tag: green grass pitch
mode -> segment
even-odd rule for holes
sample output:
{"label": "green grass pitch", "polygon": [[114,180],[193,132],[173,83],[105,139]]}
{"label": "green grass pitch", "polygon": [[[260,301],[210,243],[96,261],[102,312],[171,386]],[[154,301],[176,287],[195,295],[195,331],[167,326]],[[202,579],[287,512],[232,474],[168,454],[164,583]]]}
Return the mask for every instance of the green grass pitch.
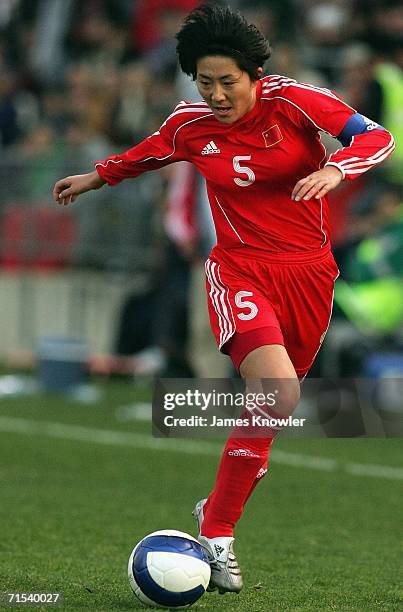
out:
{"label": "green grass pitch", "polygon": [[[125,406],[148,397],[147,389],[137,390],[129,384],[113,382],[102,385],[103,397],[96,405],[84,405],[56,396],[0,399],[0,592],[61,592],[65,600],[54,610],[144,610],[129,590],[126,571],[129,554],[139,539],[157,529],[172,528],[195,533],[191,511],[195,502],[211,490],[219,454],[184,453],[173,440],[171,449],[150,447],[150,423],[117,418]],[[193,608],[194,612],[231,610],[247,612],[331,610],[335,611],[402,610],[403,606],[399,593],[401,517],[401,479],[353,475],[340,468],[331,472],[272,460],[269,476],[258,487],[237,528],[236,548],[246,585],[240,595],[205,594]],[[335,459],[341,467],[349,462],[402,467],[400,440],[278,440],[274,447],[283,452]],[[87,434],[93,429],[137,433],[139,443],[110,443],[99,435],[96,441],[89,441]],[[21,423],[20,431],[6,423]],[[26,605],[12,608],[26,611]],[[35,607],[47,611],[53,607]]]}

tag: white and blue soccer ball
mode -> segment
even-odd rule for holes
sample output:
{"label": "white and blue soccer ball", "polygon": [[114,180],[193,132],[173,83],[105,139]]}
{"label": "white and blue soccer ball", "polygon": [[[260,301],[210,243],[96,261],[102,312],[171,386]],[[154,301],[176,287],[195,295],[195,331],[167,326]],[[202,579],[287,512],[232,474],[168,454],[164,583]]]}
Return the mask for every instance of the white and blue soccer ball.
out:
{"label": "white and blue soccer ball", "polygon": [[163,607],[174,608],[188,607],[197,601],[204,593],[209,583],[211,572],[206,553],[198,541],[189,534],[174,530],[160,530],[152,533],[143,538],[135,547],[130,556],[128,566],[128,576],[130,585],[134,593],[142,603],[151,607]]}

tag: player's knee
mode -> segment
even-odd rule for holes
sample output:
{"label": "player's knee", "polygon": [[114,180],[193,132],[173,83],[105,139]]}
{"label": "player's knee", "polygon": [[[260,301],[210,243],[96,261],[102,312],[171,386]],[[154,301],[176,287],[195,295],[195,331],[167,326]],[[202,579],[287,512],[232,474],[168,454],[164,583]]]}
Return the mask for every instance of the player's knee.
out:
{"label": "player's knee", "polygon": [[275,405],[272,407],[275,411],[282,415],[290,416],[296,409],[300,399],[300,387],[298,379],[282,379],[281,381],[277,381],[277,388],[275,391]]}
{"label": "player's knee", "polygon": [[273,412],[287,417],[293,414],[300,400],[300,387],[298,379],[263,379],[261,380],[247,381],[247,398],[250,405],[256,405],[260,407],[260,412],[267,412],[268,415]]}
{"label": "player's knee", "polygon": [[282,415],[289,416],[296,410],[300,397],[300,385],[297,375],[284,346],[273,345],[260,347],[252,351],[241,364],[240,371],[242,377],[246,380],[247,390],[258,398],[262,391],[267,401],[267,406]]}

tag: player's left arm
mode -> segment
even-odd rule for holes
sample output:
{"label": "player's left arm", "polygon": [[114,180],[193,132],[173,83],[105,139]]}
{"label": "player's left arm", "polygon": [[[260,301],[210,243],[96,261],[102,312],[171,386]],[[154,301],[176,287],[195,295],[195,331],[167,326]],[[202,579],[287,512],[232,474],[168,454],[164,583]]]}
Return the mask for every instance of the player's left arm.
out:
{"label": "player's left arm", "polygon": [[386,159],[393,151],[395,147],[392,135],[382,126],[358,113],[333,91],[293,81],[286,84],[281,92],[283,99],[288,102],[289,111],[297,125],[304,129],[312,130],[316,134],[323,130],[339,140],[343,147],[330,155],[323,168],[308,175],[297,182],[292,192],[292,199],[297,201],[302,199],[307,200],[313,197],[320,198],[339,185],[343,179],[354,179]]}
{"label": "player's left arm", "polygon": [[338,186],[343,179],[343,174],[336,166],[326,166],[318,171],[314,172],[297,182],[292,192],[291,199],[297,201],[304,200],[308,200],[314,197],[318,199],[324,196],[330,191]]}
{"label": "player's left arm", "polygon": [[374,121],[358,113],[354,113],[350,118],[337,138],[343,146],[343,148],[330,155],[328,160],[324,166],[333,166],[339,169],[345,179],[351,180],[360,176],[372,168],[378,165],[389,157],[395,148],[395,144],[392,134],[382,126]]}
{"label": "player's left arm", "polygon": [[292,199],[297,201],[302,199],[307,200],[313,197],[320,198],[339,185],[343,179],[352,180],[376,166],[390,156],[395,147],[393,136],[382,126],[358,113],[354,113],[348,120],[337,138],[344,147],[330,155],[328,160],[322,169],[311,174],[297,182],[292,193]]}

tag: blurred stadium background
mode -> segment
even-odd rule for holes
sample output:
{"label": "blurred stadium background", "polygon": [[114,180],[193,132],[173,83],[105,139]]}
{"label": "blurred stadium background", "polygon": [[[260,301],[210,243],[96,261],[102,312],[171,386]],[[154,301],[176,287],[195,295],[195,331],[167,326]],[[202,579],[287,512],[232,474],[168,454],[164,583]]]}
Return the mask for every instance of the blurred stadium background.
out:
{"label": "blurred stadium background", "polygon": [[[198,99],[193,85],[177,73],[174,37],[183,16],[198,3],[194,0],[0,0],[0,460],[1,490],[0,591],[64,592],[65,604],[59,609],[136,610],[124,572],[132,546],[148,532],[169,527],[192,532],[191,507],[211,489],[221,446],[217,441],[152,439],[150,428],[151,378],[157,374],[174,377],[233,375],[228,359],[218,353],[209,328],[204,294],[203,261],[215,239],[202,182],[190,165],[182,164],[86,195],[74,205],[61,210],[50,198],[54,181],[69,174],[91,171],[93,161],[128,148],[157,128],[180,99]],[[402,215],[403,153],[403,4],[398,0],[230,0],[266,33],[274,49],[267,70],[338,90],[352,106],[393,131],[397,147],[391,161],[357,182],[343,184],[330,198],[334,249],[342,275],[337,285],[333,322],[311,376],[403,376]],[[239,599],[207,595],[194,609],[218,611],[230,607],[242,612],[283,610],[400,610],[398,533],[401,528],[401,440],[344,439],[279,439],[271,455],[270,479],[256,491],[237,530],[239,556],[247,584]],[[89,365],[91,384],[77,386],[74,394],[38,394],[37,379],[53,391],[64,387],[67,374],[77,381],[84,375],[83,363]],[[62,374],[56,364],[70,355],[78,368],[64,367]],[[401,411],[401,391],[397,385],[393,408]],[[394,430],[397,416],[388,417],[388,428]]]}
{"label": "blurred stadium background", "polygon": [[[180,99],[199,99],[193,85],[177,73],[174,36],[185,13],[197,4],[195,0],[1,0],[0,13],[0,360],[12,367],[31,364],[43,338],[77,338],[86,344],[93,372],[161,373],[174,376],[224,376],[231,373],[229,361],[217,353],[208,325],[203,286],[203,260],[215,240],[201,180],[190,166],[183,163],[114,188],[86,194],[77,205],[61,210],[52,203],[51,190],[55,180],[69,174],[91,171],[93,161],[130,147],[157,128]],[[311,375],[381,375],[386,372],[403,372],[403,298],[402,291],[403,231],[402,206],[403,162],[403,4],[397,0],[273,0],[228,2],[243,11],[268,37],[274,49],[266,70],[335,89],[356,109],[392,130],[398,148],[388,163],[358,182],[347,182],[330,197],[334,251],[342,274],[338,283],[333,320],[323,351]],[[339,144],[331,140],[325,143],[334,150]]]}

